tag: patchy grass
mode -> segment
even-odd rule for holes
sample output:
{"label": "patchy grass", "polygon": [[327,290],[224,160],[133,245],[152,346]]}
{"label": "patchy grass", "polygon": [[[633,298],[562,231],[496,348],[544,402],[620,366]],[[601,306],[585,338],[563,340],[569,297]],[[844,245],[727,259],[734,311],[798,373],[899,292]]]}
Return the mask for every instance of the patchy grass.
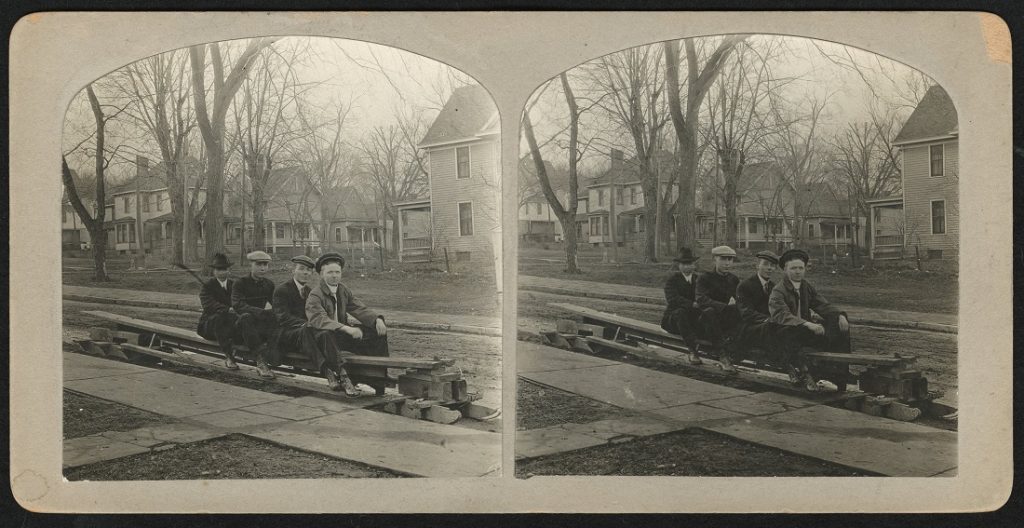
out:
{"label": "patchy grass", "polygon": [[[882,309],[934,313],[958,313],[958,275],[955,261],[923,261],[924,271],[917,271],[907,262],[887,263],[883,266],[850,268],[844,264],[837,267],[812,261],[806,277],[821,294],[839,304]],[[580,250],[580,264],[583,274],[571,275],[564,273],[564,253],[557,249],[521,248],[519,255],[519,273],[523,275],[662,288],[667,277],[673,270],[673,264],[669,258],[664,263],[645,263],[635,254],[620,247],[620,264],[602,262],[603,249],[586,248]],[[733,272],[742,278],[755,273],[756,260],[748,250],[740,250]],[[706,253],[698,263],[698,271],[711,270],[712,258]]]}
{"label": "patchy grass", "polygon": [[553,455],[518,461],[516,465],[516,477],[523,478],[539,475],[589,475],[644,476],[865,476],[871,473],[739,440],[726,436],[698,429],[689,429],[681,431],[646,437],[623,443],[602,445]]}
{"label": "patchy grass", "polygon": [[180,445],[166,450],[140,454],[65,470],[65,477],[69,480],[114,481],[139,480],[265,479],[270,478],[386,478],[403,476],[388,470],[293,449],[239,434],[235,434],[205,441]]}
{"label": "patchy grass", "polygon": [[63,439],[74,438],[110,431],[127,431],[151,425],[173,422],[173,418],[166,417],[121,404],[67,390],[63,390]]}
{"label": "patchy grass", "polygon": [[517,387],[517,430],[527,430],[568,423],[588,423],[607,419],[627,417],[633,415],[624,409],[565,391],[540,385],[520,378]]}

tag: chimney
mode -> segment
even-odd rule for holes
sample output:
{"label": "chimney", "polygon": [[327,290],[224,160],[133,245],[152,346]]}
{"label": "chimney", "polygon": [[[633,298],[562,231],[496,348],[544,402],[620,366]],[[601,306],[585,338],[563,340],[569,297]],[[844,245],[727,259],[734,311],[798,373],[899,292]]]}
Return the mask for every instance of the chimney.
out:
{"label": "chimney", "polygon": [[149,177],[149,159],[146,157],[141,155],[137,155],[136,160],[136,178],[145,178]]}
{"label": "chimney", "polygon": [[624,167],[624,154],[622,150],[616,149],[611,149],[610,153],[611,165],[610,170],[616,178],[619,175],[614,173],[622,171]]}

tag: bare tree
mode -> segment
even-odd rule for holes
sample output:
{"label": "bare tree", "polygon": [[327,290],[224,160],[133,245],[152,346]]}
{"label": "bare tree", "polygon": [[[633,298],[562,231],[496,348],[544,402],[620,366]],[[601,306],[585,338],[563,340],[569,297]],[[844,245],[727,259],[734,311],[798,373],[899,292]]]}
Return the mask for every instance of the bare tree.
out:
{"label": "bare tree", "polygon": [[109,152],[106,143],[106,128],[109,121],[124,111],[124,107],[116,108],[110,113],[105,112],[91,84],[85,88],[95,125],[95,133],[70,151],[75,151],[80,146],[95,137],[94,157],[95,191],[95,216],[89,212],[79,193],[71,171],[67,163],[66,154],[62,156],[62,179],[68,199],[90,234],[94,264],[94,280],[101,283],[109,280],[106,270],[105,260],[107,245],[107,236],[105,228],[106,200],[106,171],[111,160],[116,152],[116,148]]}
{"label": "bare tree", "polygon": [[694,38],[684,39],[687,66],[686,99],[686,109],[684,114],[680,97],[680,53],[678,41],[665,41],[664,46],[666,69],[666,83],[669,110],[681,154],[678,178],[679,193],[675,209],[678,220],[676,226],[676,242],[678,246],[693,246],[695,242],[695,195],[697,171],[698,127],[699,110],[707,93],[728,57],[740,42],[746,39],[746,35],[732,35],[722,38],[713,51],[703,61],[699,56]]}
{"label": "bare tree", "polygon": [[[566,256],[566,273],[580,274],[577,253],[577,237],[575,222],[578,206],[579,176],[579,163],[586,148],[580,144],[579,134],[580,130],[579,123],[581,114],[590,109],[593,105],[581,109],[567,75],[564,71],[559,76],[560,86],[568,113],[569,124],[568,129],[568,143],[566,151],[568,166],[568,197],[564,206],[558,198],[552,185],[541,151],[541,147],[536,138],[530,114],[533,104],[528,105],[522,119],[523,132],[529,148],[541,189],[550,206],[561,224],[563,232]],[[552,85],[555,81],[549,81],[548,86]],[[536,97],[544,93],[542,89]]]}
{"label": "bare tree", "polygon": [[[635,152],[634,163],[639,177],[644,198],[645,242],[644,246],[645,260],[656,263],[658,258],[659,186],[660,171],[656,154],[661,151],[662,144],[661,131],[668,121],[662,97],[665,87],[661,69],[662,51],[659,47],[649,45],[636,47],[601,57],[588,68],[591,88],[605,96],[600,105],[626,133],[631,142],[631,149]],[[617,219],[611,218],[613,234],[617,232]],[[613,188],[613,196],[618,190]]]}
{"label": "bare tree", "polygon": [[[206,171],[207,195],[205,205],[205,252],[204,271],[208,271],[208,265],[214,254],[224,250],[223,222],[224,173],[226,148],[224,144],[226,116],[231,102],[249,71],[252,62],[260,50],[271,45],[274,39],[261,38],[250,40],[225,75],[225,63],[224,56],[227,46],[219,43],[202,44],[188,48],[192,72],[192,89],[196,114],[206,153]],[[206,55],[209,53],[213,76],[212,84],[208,89],[206,79]]]}

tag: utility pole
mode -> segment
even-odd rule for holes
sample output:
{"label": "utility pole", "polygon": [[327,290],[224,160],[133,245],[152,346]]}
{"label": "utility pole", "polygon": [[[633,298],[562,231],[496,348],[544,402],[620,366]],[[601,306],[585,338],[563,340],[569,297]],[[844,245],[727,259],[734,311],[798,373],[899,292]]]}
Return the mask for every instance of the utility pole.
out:
{"label": "utility pole", "polygon": [[136,164],[135,193],[135,230],[137,246],[136,251],[137,256],[136,261],[136,267],[143,267],[145,260],[145,253],[143,235],[141,211],[141,180],[144,174],[148,176],[148,158],[137,154]]}

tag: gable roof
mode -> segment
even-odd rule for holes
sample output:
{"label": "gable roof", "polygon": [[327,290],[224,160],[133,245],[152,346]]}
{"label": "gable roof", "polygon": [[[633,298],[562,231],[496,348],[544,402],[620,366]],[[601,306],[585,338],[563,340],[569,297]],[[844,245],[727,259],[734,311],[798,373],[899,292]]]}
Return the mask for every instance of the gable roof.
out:
{"label": "gable roof", "polygon": [[[613,183],[624,184],[631,184],[640,182],[640,160],[635,156],[627,159],[617,160],[613,159],[608,168],[597,176],[590,182],[589,186],[605,186]],[[674,155],[666,150],[660,149],[653,153],[651,163],[654,169],[658,174],[659,182],[664,183],[672,180],[674,175],[672,170],[676,160]]]}
{"label": "gable roof", "polygon": [[423,138],[417,146],[421,148],[473,139],[492,133],[496,133],[497,109],[489,94],[482,86],[474,84],[458,88],[451,95]]}
{"label": "gable roof", "polygon": [[894,144],[899,145],[929,139],[951,137],[957,135],[958,125],[958,119],[956,110],[951,99],[945,90],[940,85],[934,85],[926,93],[906,122],[894,140]]}

